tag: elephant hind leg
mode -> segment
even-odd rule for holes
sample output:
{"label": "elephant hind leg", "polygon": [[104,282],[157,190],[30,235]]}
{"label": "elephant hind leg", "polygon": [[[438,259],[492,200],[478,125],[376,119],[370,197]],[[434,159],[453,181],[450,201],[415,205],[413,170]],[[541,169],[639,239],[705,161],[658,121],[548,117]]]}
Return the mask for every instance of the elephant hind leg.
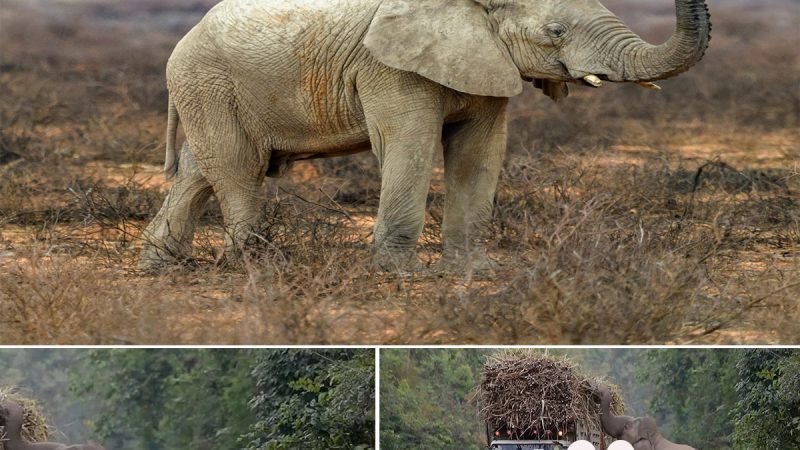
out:
{"label": "elephant hind leg", "polygon": [[264,195],[260,188],[263,177],[253,177],[235,180],[229,179],[220,180],[213,185],[216,195],[221,207],[225,223],[225,246],[223,256],[226,263],[239,260],[247,249],[252,246],[257,240],[255,233],[261,219],[264,200]]}
{"label": "elephant hind leg", "polygon": [[153,271],[167,264],[189,260],[192,255],[192,243],[196,221],[202,212],[205,205],[212,193],[211,185],[199,170],[188,144],[184,144],[180,159],[181,163],[175,180],[159,212],[145,230],[143,234],[144,246],[140,256],[139,265],[140,270]]}
{"label": "elephant hind leg", "polygon": [[254,232],[262,218],[265,196],[261,188],[267,171],[268,154],[254,144],[233,114],[221,116],[213,135],[207,139],[203,155],[213,155],[200,160],[200,168],[210,182],[216,197],[219,202],[224,220],[225,245],[223,255],[224,261],[228,263],[239,260],[243,254],[257,239]]}

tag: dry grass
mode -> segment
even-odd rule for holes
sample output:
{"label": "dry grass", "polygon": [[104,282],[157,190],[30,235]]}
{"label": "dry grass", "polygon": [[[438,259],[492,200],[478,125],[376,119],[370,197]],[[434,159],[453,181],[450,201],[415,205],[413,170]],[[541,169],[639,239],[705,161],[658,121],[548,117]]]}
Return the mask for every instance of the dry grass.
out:
{"label": "dry grass", "polygon": [[0,450],[5,450],[6,430],[5,430],[8,411],[3,407],[3,403],[12,402],[16,403],[22,407],[24,411],[24,415],[22,427],[20,433],[22,437],[31,442],[41,442],[46,441],[50,433],[50,428],[47,424],[38,404],[36,401],[25,397],[17,393],[15,389],[8,387],[0,387]]}
{"label": "dry grass", "polygon": [[[532,89],[512,101],[510,149],[497,198],[491,254],[503,264],[498,273],[449,278],[425,273],[409,276],[377,274],[370,270],[368,245],[380,187],[373,156],[366,154],[299,165],[288,179],[268,182],[264,253],[237,271],[215,267],[220,237],[218,208],[210,205],[196,242],[199,266],[151,277],[134,271],[141,230],[158,208],[167,186],[160,173],[166,98],[162,71],[172,46],[213,1],[61,2],[5,0],[0,11],[0,205],[0,343],[120,343],[143,344],[188,343],[459,343],[792,343],[800,333],[800,132],[800,63],[793,45],[799,4],[711,1],[715,33],[705,62],[683,76],[664,82],[661,94],[629,86],[607,86],[598,91],[575,87],[569,100],[557,106]],[[672,25],[672,3],[617,0],[607,2],[652,41],[667,36]],[[434,263],[440,251],[442,174],[437,168],[421,250],[423,259]]]}
{"label": "dry grass", "polygon": [[612,399],[610,409],[616,415],[623,414],[626,408],[618,386],[609,384],[606,380],[582,374],[575,363],[567,358],[560,358],[525,349],[507,349],[489,357],[483,367],[480,384],[475,393],[481,417],[495,429],[506,428],[513,433],[516,440],[533,431],[536,435],[545,434],[546,430],[563,430],[571,423],[591,424],[591,429],[602,430],[594,393],[599,386],[605,386],[611,393]]}

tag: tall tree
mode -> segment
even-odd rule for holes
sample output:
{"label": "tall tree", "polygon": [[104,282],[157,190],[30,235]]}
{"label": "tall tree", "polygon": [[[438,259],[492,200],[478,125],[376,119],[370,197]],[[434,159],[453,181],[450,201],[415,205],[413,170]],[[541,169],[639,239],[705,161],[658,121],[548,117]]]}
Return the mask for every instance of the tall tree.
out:
{"label": "tall tree", "polygon": [[690,444],[696,447],[712,450],[731,448],[730,436],[733,430],[733,412],[736,402],[736,351],[723,349],[663,349],[649,351],[639,364],[639,373],[641,380],[651,384],[653,391],[648,408],[663,426],[663,434],[669,438]]}
{"label": "tall tree", "polygon": [[739,378],[736,388],[739,399],[736,409],[736,425],[734,440],[739,448],[745,449],[752,448],[800,448],[800,351],[792,349],[747,349],[741,351],[736,366]]}
{"label": "tall tree", "polygon": [[286,349],[259,353],[252,373],[256,383],[256,392],[249,404],[258,418],[247,437],[249,450],[279,450],[300,448],[337,449],[366,449],[374,447],[374,351],[362,349]]}
{"label": "tall tree", "polygon": [[485,447],[485,432],[474,405],[470,402],[471,392],[478,383],[482,364],[488,351],[469,349],[419,349],[407,350],[389,350],[381,353],[381,371],[382,375],[381,392],[381,445],[388,450],[398,450],[426,448],[445,448],[480,449]]}
{"label": "tall tree", "polygon": [[238,439],[255,420],[247,404],[254,387],[250,372],[252,368],[252,357],[247,350],[151,349],[146,350],[116,349],[112,350],[96,350],[84,355],[82,367],[74,373],[73,388],[79,395],[98,398],[102,401],[102,410],[96,423],[96,434],[114,449],[156,450],[166,448],[181,448],[227,450],[241,449]]}

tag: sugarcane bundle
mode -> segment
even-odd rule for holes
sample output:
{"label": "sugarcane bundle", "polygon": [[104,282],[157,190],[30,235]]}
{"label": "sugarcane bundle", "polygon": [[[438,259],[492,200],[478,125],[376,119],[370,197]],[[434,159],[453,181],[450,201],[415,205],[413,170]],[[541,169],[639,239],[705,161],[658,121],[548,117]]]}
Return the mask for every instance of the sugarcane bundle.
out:
{"label": "sugarcane bundle", "polygon": [[19,394],[12,388],[0,387],[0,450],[5,450],[5,436],[7,432],[5,428],[5,419],[7,415],[7,411],[3,408],[3,404],[10,402],[14,402],[20,405],[25,411],[21,434],[24,438],[30,442],[42,442],[47,441],[49,433],[48,427],[45,419],[36,401],[25,397]]}
{"label": "sugarcane bundle", "polygon": [[607,386],[613,393],[612,410],[617,414],[624,413],[624,403],[618,387],[600,378],[587,375],[581,372],[576,364],[569,359],[551,356],[536,351],[511,349],[499,352],[489,357],[484,365],[481,382],[476,393],[479,411],[484,421],[523,433],[536,429],[546,429],[581,422],[598,430],[600,426],[597,404],[593,395],[595,386]]}

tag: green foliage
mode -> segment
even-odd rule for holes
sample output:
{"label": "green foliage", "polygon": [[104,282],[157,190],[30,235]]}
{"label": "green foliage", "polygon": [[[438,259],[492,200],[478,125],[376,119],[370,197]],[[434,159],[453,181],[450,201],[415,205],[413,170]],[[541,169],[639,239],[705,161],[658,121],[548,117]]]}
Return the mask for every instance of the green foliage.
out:
{"label": "green foliage", "polygon": [[[195,450],[290,449],[297,448],[366,450],[374,445],[374,359],[372,350],[265,350],[155,349],[49,350],[0,349],[0,385],[19,386],[24,393],[41,401],[45,413],[61,432],[60,424],[79,423],[81,427],[71,427],[63,440],[70,442],[86,442],[93,428],[95,438],[108,448],[118,450],[190,449]],[[62,437],[57,431],[51,438]]]}
{"label": "green foliage", "polygon": [[412,350],[390,350],[381,352],[381,446],[388,450],[442,448],[479,449],[485,445],[485,432],[474,405],[469,402],[470,392],[479,383],[480,369],[487,351],[468,349],[416,349]]}
{"label": "green foliage", "polygon": [[736,428],[733,438],[738,448],[746,449],[753,448],[800,448],[800,351],[789,349],[749,349],[741,351],[736,366],[739,379],[736,388],[739,398],[736,410]]}
{"label": "green foliage", "polygon": [[661,425],[664,436],[672,440],[709,450],[730,448],[730,436],[733,431],[733,412],[736,402],[735,384],[736,380],[735,362],[737,356],[735,350],[715,349],[664,349],[649,351],[639,365],[639,373],[642,380],[651,384],[654,390],[649,405],[650,414],[655,416]]}
{"label": "green foliage", "polygon": [[227,350],[152,349],[144,350],[96,350],[85,354],[83,368],[74,376],[73,389],[80,395],[99,398],[102,402],[102,409],[96,422],[96,434],[112,448],[150,450],[188,448],[196,449],[237,450],[241,448],[238,439],[255,420],[247,405],[254,387],[250,374],[252,367],[250,351]]}
{"label": "green foliage", "polygon": [[256,383],[257,392],[249,404],[259,420],[247,435],[248,450],[279,450],[299,448],[320,449],[366,449],[374,447],[374,358],[372,350],[349,349],[288,349],[260,353],[252,373]]}

